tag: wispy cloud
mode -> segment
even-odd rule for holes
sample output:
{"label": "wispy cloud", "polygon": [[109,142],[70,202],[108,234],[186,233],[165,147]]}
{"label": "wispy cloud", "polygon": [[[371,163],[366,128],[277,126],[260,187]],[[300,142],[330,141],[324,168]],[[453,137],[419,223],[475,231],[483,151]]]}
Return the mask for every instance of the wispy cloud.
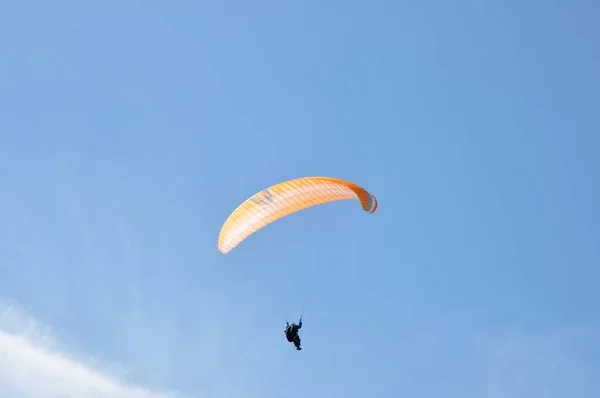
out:
{"label": "wispy cloud", "polygon": [[182,396],[174,392],[163,392],[129,384],[117,375],[93,365],[91,361],[82,359],[82,355],[76,355],[58,344],[57,340],[53,338],[51,329],[43,326],[13,305],[1,301],[0,306],[0,396],[15,398],[25,397],[56,398],[67,398],[71,397],[84,398],[118,397],[139,398],[168,398]]}

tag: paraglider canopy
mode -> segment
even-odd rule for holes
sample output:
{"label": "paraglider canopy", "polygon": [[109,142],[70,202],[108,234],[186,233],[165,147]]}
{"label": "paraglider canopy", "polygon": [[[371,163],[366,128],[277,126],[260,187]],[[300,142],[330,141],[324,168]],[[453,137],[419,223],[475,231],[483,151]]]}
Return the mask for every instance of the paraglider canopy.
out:
{"label": "paraglider canopy", "polygon": [[222,226],[219,236],[217,249],[222,253],[226,254],[238,245],[250,235],[269,224],[291,214],[310,207],[330,202],[345,200],[358,200],[365,211],[371,214],[375,212],[378,206],[375,196],[360,186],[351,182],[336,178],[326,177],[304,177],[283,182],[267,188],[251,197],[234,210]]}

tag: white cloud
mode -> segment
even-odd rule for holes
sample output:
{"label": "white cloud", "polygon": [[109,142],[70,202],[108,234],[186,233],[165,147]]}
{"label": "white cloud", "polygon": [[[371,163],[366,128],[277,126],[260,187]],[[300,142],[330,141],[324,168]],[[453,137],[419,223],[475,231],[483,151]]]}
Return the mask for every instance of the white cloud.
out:
{"label": "white cloud", "polygon": [[85,361],[58,345],[49,328],[44,327],[12,305],[0,302],[0,396],[10,398],[26,397],[31,398],[99,398],[103,397],[154,398],[163,398],[180,396],[176,393],[156,391],[128,384],[115,375],[91,365],[89,361]]}

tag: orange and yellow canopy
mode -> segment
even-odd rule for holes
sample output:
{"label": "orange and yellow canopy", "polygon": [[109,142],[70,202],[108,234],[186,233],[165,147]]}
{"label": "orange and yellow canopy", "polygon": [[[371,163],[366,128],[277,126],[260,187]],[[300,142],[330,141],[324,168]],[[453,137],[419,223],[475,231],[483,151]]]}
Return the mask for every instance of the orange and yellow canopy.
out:
{"label": "orange and yellow canopy", "polygon": [[254,195],[233,211],[223,225],[218,238],[218,250],[225,255],[253,233],[275,221],[291,214],[310,207],[330,202],[355,199],[360,201],[363,210],[371,214],[375,212],[378,206],[375,196],[360,186],[351,182],[336,178],[324,177],[307,177],[287,181],[274,185]]}

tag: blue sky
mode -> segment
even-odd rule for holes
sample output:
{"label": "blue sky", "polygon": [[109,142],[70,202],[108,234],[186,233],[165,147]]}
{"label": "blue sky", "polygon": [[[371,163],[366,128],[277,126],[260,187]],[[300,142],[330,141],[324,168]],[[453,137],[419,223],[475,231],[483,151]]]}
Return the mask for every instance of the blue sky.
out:
{"label": "blue sky", "polygon": [[[425,397],[468,398],[595,397],[600,389],[600,358],[597,280],[599,275],[600,92],[599,5],[592,1],[492,1],[350,2],[346,1],[78,2],[65,0],[57,2],[7,2],[0,13],[0,296],[0,374],[0,395],[8,397],[242,397]],[[379,210],[373,215],[364,214],[357,202],[341,202],[310,209],[262,229],[225,257],[216,250],[218,231],[230,212],[252,194],[282,180],[313,175],[340,177],[359,183],[378,196]],[[304,311],[303,352],[296,352],[283,336],[284,320],[297,318]]]}

